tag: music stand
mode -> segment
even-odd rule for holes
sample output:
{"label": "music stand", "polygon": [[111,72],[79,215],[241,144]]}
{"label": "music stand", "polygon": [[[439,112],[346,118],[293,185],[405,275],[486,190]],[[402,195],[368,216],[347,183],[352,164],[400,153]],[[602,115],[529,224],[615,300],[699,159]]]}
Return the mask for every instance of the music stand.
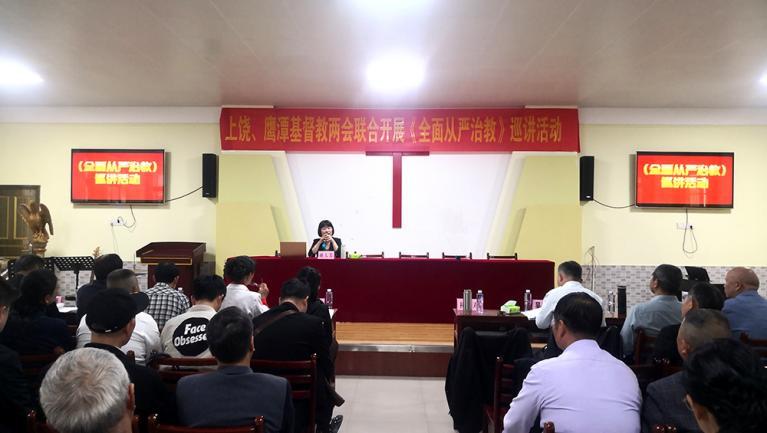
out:
{"label": "music stand", "polygon": [[57,268],[62,271],[70,271],[74,272],[76,279],[75,292],[79,287],[79,272],[82,270],[93,270],[94,264],[94,258],[90,256],[74,256],[70,257],[54,257],[53,260]]}

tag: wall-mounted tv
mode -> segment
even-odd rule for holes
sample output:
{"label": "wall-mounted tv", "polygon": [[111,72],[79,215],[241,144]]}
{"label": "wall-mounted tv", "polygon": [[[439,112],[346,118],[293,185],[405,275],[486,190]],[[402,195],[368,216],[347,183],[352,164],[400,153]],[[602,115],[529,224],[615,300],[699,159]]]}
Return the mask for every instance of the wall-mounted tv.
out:
{"label": "wall-mounted tv", "polygon": [[165,149],[71,149],[71,202],[79,203],[165,203]]}
{"label": "wall-mounted tv", "polygon": [[636,152],[636,205],[642,207],[722,208],[733,208],[734,169],[734,153],[729,152]]}

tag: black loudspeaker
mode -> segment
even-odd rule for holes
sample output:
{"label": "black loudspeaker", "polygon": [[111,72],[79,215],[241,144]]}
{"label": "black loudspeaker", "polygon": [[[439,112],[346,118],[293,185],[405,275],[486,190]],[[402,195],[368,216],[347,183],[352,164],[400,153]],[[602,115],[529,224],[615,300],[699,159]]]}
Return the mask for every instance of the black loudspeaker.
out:
{"label": "black loudspeaker", "polygon": [[202,197],[214,198],[217,197],[218,179],[218,158],[217,154],[204,153],[202,156]]}
{"label": "black loudspeaker", "polygon": [[627,292],[626,286],[620,286],[620,284],[617,288],[617,307],[618,315],[624,317],[627,313]]}
{"label": "black loudspeaker", "polygon": [[580,156],[580,201],[590,201],[594,200],[594,156]]}

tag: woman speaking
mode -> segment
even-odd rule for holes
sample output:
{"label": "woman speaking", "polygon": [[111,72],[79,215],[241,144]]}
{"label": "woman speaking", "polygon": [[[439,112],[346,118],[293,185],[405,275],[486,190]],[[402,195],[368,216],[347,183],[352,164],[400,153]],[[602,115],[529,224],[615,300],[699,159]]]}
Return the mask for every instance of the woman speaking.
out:
{"label": "woman speaking", "polygon": [[313,240],[312,245],[308,253],[308,256],[315,257],[319,251],[332,251],[335,253],[335,257],[339,258],[341,255],[341,245],[342,243],[340,238],[333,237],[334,232],[334,228],[332,224],[329,220],[324,220],[319,223],[317,231],[319,238]]}

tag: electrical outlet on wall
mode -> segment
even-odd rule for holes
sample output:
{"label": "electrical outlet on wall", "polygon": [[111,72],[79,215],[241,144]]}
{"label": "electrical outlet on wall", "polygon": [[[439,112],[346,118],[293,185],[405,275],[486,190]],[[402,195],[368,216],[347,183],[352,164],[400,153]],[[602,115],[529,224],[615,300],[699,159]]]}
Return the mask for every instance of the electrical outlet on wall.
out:
{"label": "electrical outlet on wall", "polygon": [[690,224],[686,224],[681,222],[677,222],[679,223],[676,223],[676,228],[680,230],[691,229],[693,229],[693,226]]}
{"label": "electrical outlet on wall", "polygon": [[117,217],[112,219],[110,219],[109,224],[112,226],[124,226],[125,222],[125,220],[120,216]]}

